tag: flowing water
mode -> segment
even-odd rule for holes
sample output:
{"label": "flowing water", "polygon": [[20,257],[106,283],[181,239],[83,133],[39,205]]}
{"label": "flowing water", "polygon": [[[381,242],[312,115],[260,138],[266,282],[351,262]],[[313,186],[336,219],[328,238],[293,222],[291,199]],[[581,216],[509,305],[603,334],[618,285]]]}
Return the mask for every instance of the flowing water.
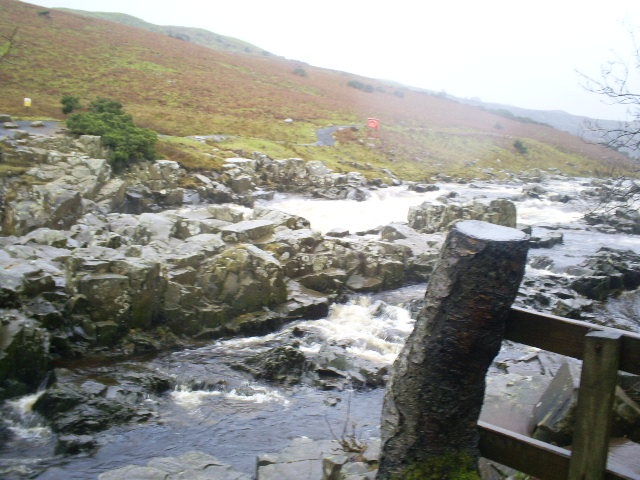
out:
{"label": "flowing water", "polygon": [[[95,479],[101,472],[132,464],[146,464],[151,457],[174,456],[192,450],[199,450],[213,455],[239,470],[253,475],[257,454],[280,452],[294,437],[305,436],[316,439],[340,438],[345,428],[355,428],[359,440],[377,436],[383,393],[382,388],[363,390],[321,390],[303,385],[285,387],[257,381],[233,366],[249,356],[281,344],[295,335],[303,353],[313,356],[328,344],[339,346],[349,355],[373,365],[390,366],[411,329],[413,321],[404,306],[410,301],[424,297],[425,285],[415,285],[390,292],[355,296],[348,303],[334,305],[325,319],[290,323],[281,331],[266,336],[219,341],[196,348],[163,354],[137,363],[172,376],[178,385],[173,392],[147,401],[156,415],[146,423],[115,427],[97,435],[98,449],[89,454],[62,456],[54,454],[55,437],[29,409],[37,397],[33,395],[5,403],[1,412],[7,441],[0,447],[0,477],[8,479]],[[313,200],[291,195],[280,195],[266,205],[308,218],[313,228],[325,232],[335,228],[345,228],[352,232],[363,231],[392,222],[406,221],[408,208],[454,190],[463,197],[514,198],[521,195],[520,185],[464,185],[444,184],[438,192],[416,193],[398,187],[376,191],[366,202]],[[534,226],[534,233],[552,228],[564,234],[564,244],[530,253],[551,256],[557,273],[579,262],[603,245],[640,251],[640,236],[588,232],[579,219],[587,207],[579,202],[564,203],[528,199],[517,203],[519,224]],[[497,360],[488,385],[495,392],[505,385],[512,386],[519,380],[503,373],[499,366],[505,359],[520,363],[528,381],[535,383],[541,365],[528,361],[539,353],[534,350],[506,345]],[[636,292],[628,292],[602,306],[604,313],[623,319],[640,331],[636,320],[640,307]],[[526,431],[526,425],[518,423],[523,407],[502,408],[489,394],[484,414],[492,416],[518,431]],[[575,193],[583,188],[580,182],[557,181],[545,187],[559,193]],[[91,378],[97,372],[90,366],[81,366],[75,374]],[[124,361],[105,368],[124,370],[136,366]]]}

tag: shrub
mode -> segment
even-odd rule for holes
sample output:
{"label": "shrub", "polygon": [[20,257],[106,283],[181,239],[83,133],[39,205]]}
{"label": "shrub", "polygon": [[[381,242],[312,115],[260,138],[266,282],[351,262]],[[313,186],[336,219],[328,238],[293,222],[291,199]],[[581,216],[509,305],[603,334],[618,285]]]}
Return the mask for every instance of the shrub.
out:
{"label": "shrub", "polygon": [[80,100],[77,96],[69,95],[64,95],[61,99],[62,111],[65,115],[70,113],[81,108],[81,104]]}
{"label": "shrub", "polygon": [[374,91],[374,87],[372,85],[368,84],[355,80],[352,80],[348,82],[348,86],[370,93]]}
{"label": "shrub", "polygon": [[293,70],[293,74],[303,77],[307,77],[307,73],[305,69],[301,67],[298,67]]}
{"label": "shrub", "polygon": [[87,112],[73,114],[66,121],[67,128],[73,133],[78,134],[97,135],[102,137],[103,144],[110,150],[109,160],[115,171],[119,171],[136,162],[143,159],[152,159],[156,156],[154,148],[158,137],[153,131],[135,126],[132,117],[124,112],[122,104],[114,100],[100,98],[91,103]]}
{"label": "shrub", "polygon": [[529,151],[522,141],[518,139],[518,140],[515,141],[513,145],[517,152],[524,155],[525,154]]}

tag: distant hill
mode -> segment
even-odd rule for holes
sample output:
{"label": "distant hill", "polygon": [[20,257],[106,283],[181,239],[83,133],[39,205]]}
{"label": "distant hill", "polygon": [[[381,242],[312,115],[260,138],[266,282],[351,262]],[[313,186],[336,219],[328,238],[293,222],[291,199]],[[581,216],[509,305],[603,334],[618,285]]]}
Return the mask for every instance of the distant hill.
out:
{"label": "distant hill", "polygon": [[[518,118],[525,121],[529,120],[546,125],[582,138],[589,142],[600,144],[606,144],[606,132],[625,127],[625,122],[601,119],[594,119],[589,117],[573,115],[559,110],[535,110],[502,104],[488,103],[477,100],[456,98],[457,101],[489,110],[509,117]],[[633,158],[640,158],[640,151],[630,150],[622,150],[629,156]],[[634,128],[638,130],[640,126]]]}
{"label": "distant hill", "polygon": [[[180,30],[155,30],[147,24],[143,29],[134,17],[115,15],[130,24],[59,10],[53,10],[14,0],[0,0],[0,112],[17,116],[62,119],[60,99],[63,95],[76,95],[86,104],[99,96],[121,101],[138,125],[163,133],[161,154],[204,169],[229,156],[250,155],[255,151],[277,158],[297,157],[323,161],[337,171],[357,170],[369,177],[385,177],[391,172],[400,178],[427,182],[439,173],[465,178],[489,177],[538,168],[554,168],[575,175],[605,174],[615,168],[631,171],[636,166],[620,153],[590,144],[574,135],[549,126],[425,91],[381,80],[320,68],[266,53],[254,46],[249,54],[246,43],[227,40],[217,42],[218,49],[196,43],[193,29],[185,29],[191,41],[178,38]],[[315,147],[316,130],[331,125],[351,126],[336,133],[336,147]],[[380,120],[379,132],[365,127],[370,116]],[[186,137],[209,136],[208,143],[189,141]],[[32,97],[32,107],[26,112],[22,99]],[[212,39],[221,37],[208,32]]]}
{"label": "distant hill", "polygon": [[241,40],[234,38],[217,34],[203,29],[177,26],[161,26],[149,23],[143,20],[133,16],[125,14],[112,12],[94,12],[72,9],[60,8],[55,10],[57,10],[114,22],[129,26],[143,29],[151,32],[163,34],[176,39],[193,43],[217,50],[254,55],[263,55],[268,56],[273,54]]}

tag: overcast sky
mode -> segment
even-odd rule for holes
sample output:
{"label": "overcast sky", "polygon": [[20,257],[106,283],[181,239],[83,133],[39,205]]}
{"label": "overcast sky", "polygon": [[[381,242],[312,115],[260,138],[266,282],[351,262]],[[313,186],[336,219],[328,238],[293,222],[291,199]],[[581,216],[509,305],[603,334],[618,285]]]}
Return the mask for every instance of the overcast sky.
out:
{"label": "overcast sky", "polygon": [[41,0],[29,2],[44,6],[127,13],[154,24],[198,27],[246,41],[277,55],[319,66],[448,93],[457,96],[544,110],[563,110],[573,114],[602,118],[621,118],[627,108],[611,106],[601,96],[585,91],[579,72],[599,79],[602,67],[610,61],[622,59],[629,65],[634,76],[640,78],[640,70],[635,70],[633,30],[640,43],[640,0],[451,0],[432,2],[413,0],[322,0],[313,2],[302,0]]}

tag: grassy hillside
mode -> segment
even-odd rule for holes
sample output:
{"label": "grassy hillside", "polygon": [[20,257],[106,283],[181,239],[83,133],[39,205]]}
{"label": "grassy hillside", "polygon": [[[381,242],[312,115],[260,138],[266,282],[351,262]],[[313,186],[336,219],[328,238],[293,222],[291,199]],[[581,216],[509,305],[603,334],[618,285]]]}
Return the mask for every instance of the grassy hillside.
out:
{"label": "grassy hillside", "polygon": [[217,34],[203,29],[178,26],[161,26],[149,23],[135,17],[126,14],[110,12],[90,12],[81,10],[65,9],[55,9],[57,10],[119,23],[129,26],[143,29],[151,32],[163,34],[183,41],[190,42],[213,49],[230,52],[257,55],[271,55],[270,53],[260,48],[238,39]]}
{"label": "grassy hillside", "polygon": [[[276,158],[293,156],[324,161],[336,170],[360,169],[366,176],[379,177],[385,168],[406,179],[425,180],[440,172],[470,178],[482,176],[504,169],[556,168],[577,175],[605,174],[633,168],[630,162],[618,153],[587,144],[576,137],[539,124],[523,122],[425,92],[376,80],[319,68],[273,56],[246,55],[212,49],[160,33],[11,0],[0,0],[0,37],[6,39],[18,28],[9,54],[0,60],[0,112],[14,115],[63,119],[59,101],[63,94],[77,95],[87,103],[99,96],[120,100],[139,125],[168,136],[161,141],[160,153],[194,168],[213,168],[226,157],[259,151]],[[337,147],[315,147],[315,130],[330,125],[353,125],[357,128],[339,131]],[[370,136],[365,126],[368,117],[379,117],[382,126],[377,138]],[[183,137],[218,134],[217,141],[199,142]],[[21,101],[26,95],[34,99],[30,111],[26,113]]]}

